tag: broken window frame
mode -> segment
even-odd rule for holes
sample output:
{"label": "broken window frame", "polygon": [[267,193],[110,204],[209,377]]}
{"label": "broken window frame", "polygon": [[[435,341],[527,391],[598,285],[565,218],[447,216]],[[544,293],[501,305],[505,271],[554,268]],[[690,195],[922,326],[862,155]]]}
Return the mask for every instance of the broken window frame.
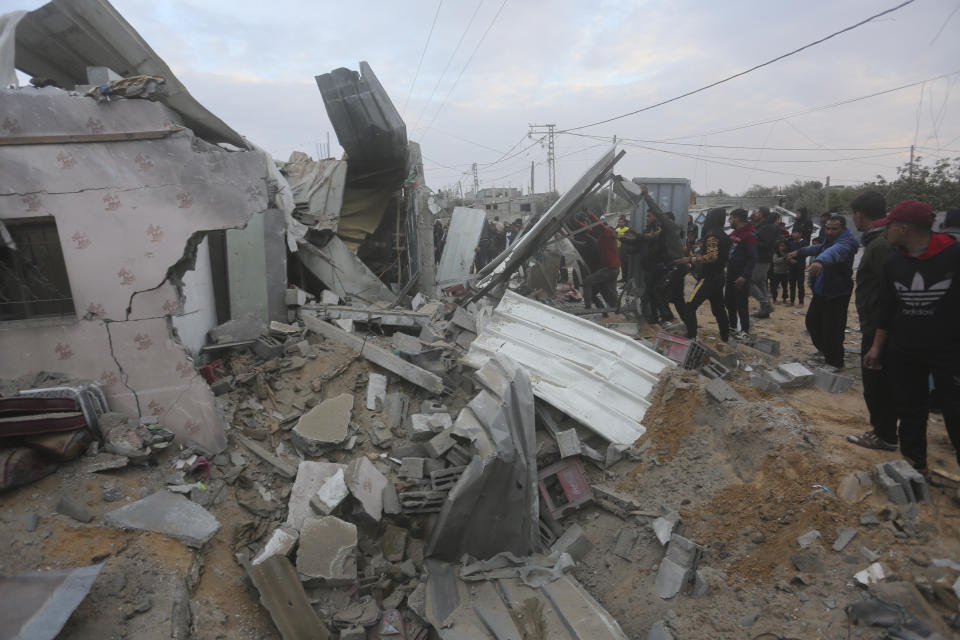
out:
{"label": "broken window frame", "polygon": [[[0,258],[0,325],[39,319],[72,319],[77,315],[56,220],[53,216],[39,217],[15,218],[0,221],[0,235],[3,239]],[[28,233],[40,234],[40,241],[27,237]]]}

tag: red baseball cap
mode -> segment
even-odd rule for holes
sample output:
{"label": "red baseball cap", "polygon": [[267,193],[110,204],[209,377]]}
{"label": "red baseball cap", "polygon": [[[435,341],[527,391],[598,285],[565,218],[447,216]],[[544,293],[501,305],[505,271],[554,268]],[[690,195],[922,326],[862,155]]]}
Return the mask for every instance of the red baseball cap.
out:
{"label": "red baseball cap", "polygon": [[913,200],[906,200],[895,205],[888,215],[874,223],[875,226],[882,226],[894,222],[907,223],[921,226],[932,227],[934,221],[935,215],[932,208],[928,204]]}

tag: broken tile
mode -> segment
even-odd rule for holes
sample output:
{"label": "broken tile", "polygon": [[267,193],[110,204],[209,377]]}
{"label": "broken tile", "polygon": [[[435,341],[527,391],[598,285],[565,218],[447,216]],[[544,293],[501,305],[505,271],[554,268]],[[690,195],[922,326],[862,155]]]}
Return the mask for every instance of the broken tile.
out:
{"label": "broken tile", "polygon": [[327,516],[318,518],[308,517],[303,520],[296,560],[297,571],[305,582],[320,581],[326,586],[343,586],[353,584],[357,578],[357,568],[355,555],[357,543],[357,530],[355,525],[343,521],[333,516]]}
{"label": "broken tile", "polygon": [[213,515],[199,505],[181,496],[164,490],[147,497],[109,512],[104,516],[104,520],[112,526],[131,529],[139,529],[167,535],[177,539],[191,547],[200,548],[219,530],[220,524]]}
{"label": "broken tile", "polygon": [[375,522],[379,522],[382,516],[383,504],[383,489],[389,482],[378,469],[366,457],[362,456],[351,463],[346,474],[346,484],[350,491],[361,504],[365,515]]}
{"label": "broken tile", "polygon": [[294,444],[310,455],[321,455],[326,448],[339,445],[347,439],[354,401],[354,396],[345,393],[324,401],[299,418],[297,424],[291,432],[291,437]]}

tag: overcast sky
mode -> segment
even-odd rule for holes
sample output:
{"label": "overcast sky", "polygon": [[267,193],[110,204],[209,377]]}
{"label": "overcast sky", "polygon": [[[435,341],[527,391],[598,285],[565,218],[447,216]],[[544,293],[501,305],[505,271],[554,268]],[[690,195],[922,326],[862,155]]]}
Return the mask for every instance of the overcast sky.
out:
{"label": "overcast sky", "polygon": [[[471,183],[470,164],[477,161],[481,186],[529,187],[531,161],[535,162],[536,190],[547,190],[546,147],[527,137],[529,125],[553,123],[562,130],[597,122],[683,94],[793,50],[899,4],[902,0],[760,2],[565,0],[443,0],[324,2],[304,0],[255,3],[217,0],[114,0],[114,5],[162,58],[199,101],[239,132],[281,160],[297,149],[314,156],[330,131],[334,156],[340,153],[313,76],[343,66],[356,69],[359,60],[368,61],[406,121],[409,139],[422,143],[428,185],[435,189]],[[895,177],[895,167],[908,161],[911,143],[924,158],[960,156],[960,73],[876,97],[811,112],[815,108],[960,71],[960,0],[917,0],[894,13],[722,85],[639,114],[557,136],[557,183],[563,191],[610,145],[610,136],[629,139],[617,171],[626,176],[689,178],[699,193],[721,188],[737,194],[755,183],[773,185],[829,176],[834,184],[857,183],[881,175]],[[44,4],[36,0],[0,0],[0,10],[31,9]]]}

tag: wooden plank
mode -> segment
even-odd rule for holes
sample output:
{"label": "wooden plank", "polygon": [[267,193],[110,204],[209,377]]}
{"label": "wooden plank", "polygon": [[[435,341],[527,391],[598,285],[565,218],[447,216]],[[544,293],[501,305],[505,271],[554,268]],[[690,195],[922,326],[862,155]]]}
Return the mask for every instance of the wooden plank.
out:
{"label": "wooden plank", "polygon": [[374,345],[359,337],[344,331],[338,327],[317,318],[303,314],[302,319],[307,329],[327,339],[349,347],[360,353],[363,357],[372,362],[435,394],[442,394],[444,390],[443,380],[438,376],[422,368],[412,364],[396,356],[391,352]]}
{"label": "wooden plank", "polygon": [[182,129],[168,129],[133,132],[120,132],[81,134],[58,134],[31,136],[8,136],[0,137],[0,146],[27,145],[58,144],[97,143],[160,139],[165,138]]}

